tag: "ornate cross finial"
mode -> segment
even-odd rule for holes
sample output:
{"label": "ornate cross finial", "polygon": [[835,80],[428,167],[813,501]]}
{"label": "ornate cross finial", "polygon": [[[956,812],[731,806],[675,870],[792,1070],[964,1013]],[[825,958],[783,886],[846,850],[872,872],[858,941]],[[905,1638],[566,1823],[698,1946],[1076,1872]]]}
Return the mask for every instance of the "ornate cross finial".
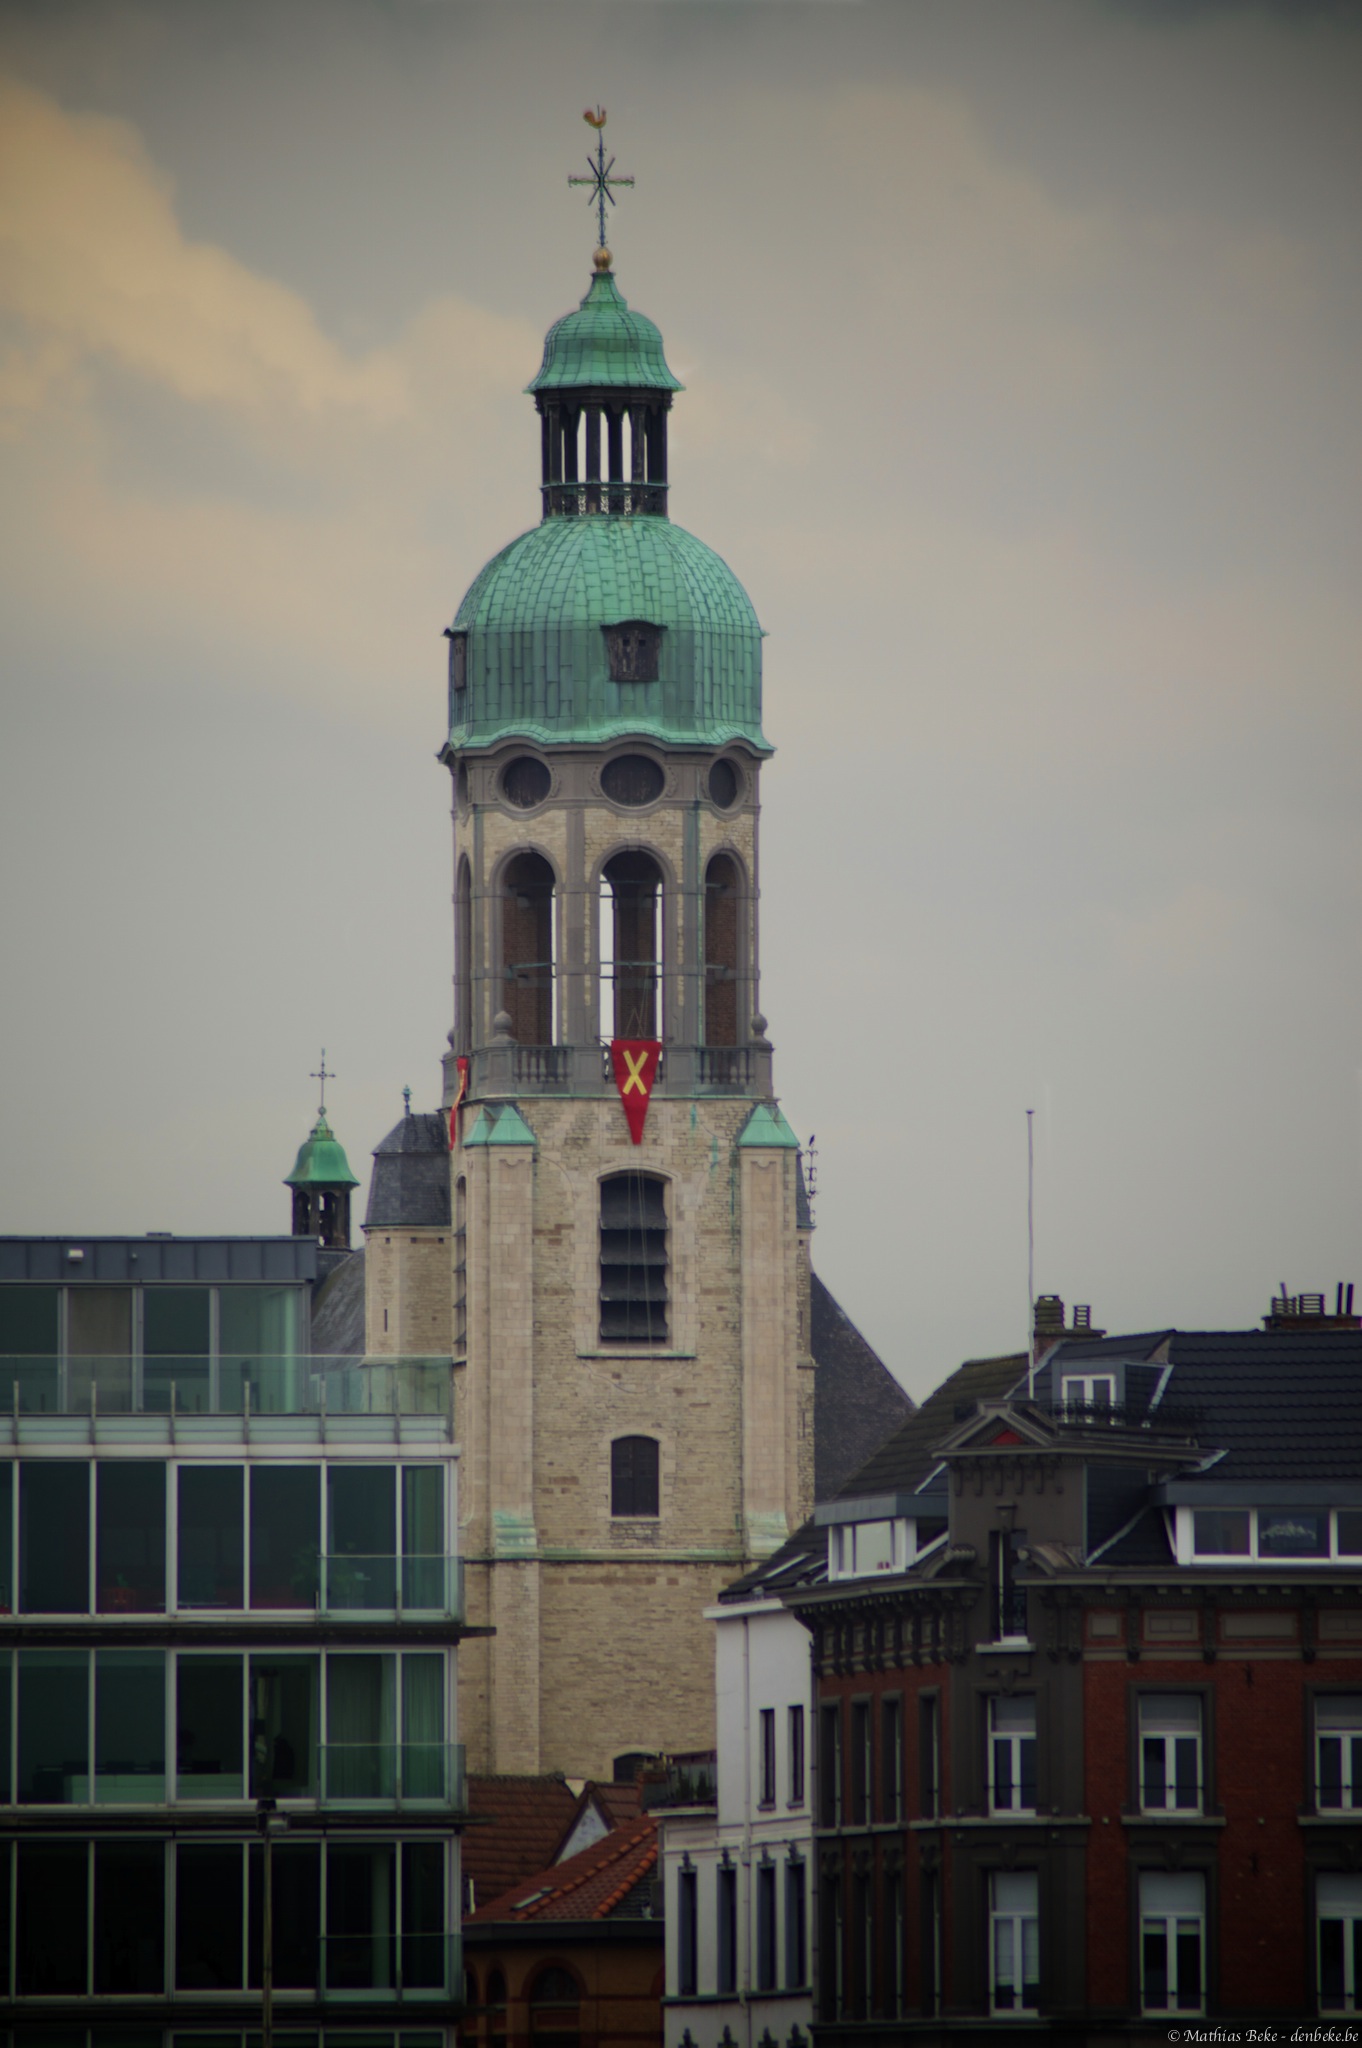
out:
{"label": "ornate cross finial", "polygon": [[324,1115],[325,1109],[325,1081],[329,1078],[336,1078],[334,1071],[325,1069],[325,1051],[323,1047],[319,1069],[312,1071],[310,1078],[318,1078],[321,1085],[321,1096],[319,1110],[319,1115]]}
{"label": "ornate cross finial", "polygon": [[569,175],[569,185],[588,185],[593,187],[588,200],[598,208],[599,251],[606,251],[605,210],[607,200],[612,207],[616,204],[611,186],[634,186],[633,176],[615,178],[610,175],[615,161],[613,155],[607,163],[604,152],[603,132],[607,115],[603,108],[585,109],[583,118],[597,133],[597,146],[594,161],[589,155],[590,176]]}

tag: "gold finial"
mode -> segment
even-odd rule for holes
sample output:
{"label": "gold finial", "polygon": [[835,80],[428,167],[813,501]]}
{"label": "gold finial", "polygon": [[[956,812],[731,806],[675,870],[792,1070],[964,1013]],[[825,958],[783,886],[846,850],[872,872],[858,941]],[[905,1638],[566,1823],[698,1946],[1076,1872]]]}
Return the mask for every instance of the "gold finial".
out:
{"label": "gold finial", "polygon": [[612,253],[609,248],[602,245],[593,252],[593,262],[596,270],[603,273],[610,270],[612,262]]}

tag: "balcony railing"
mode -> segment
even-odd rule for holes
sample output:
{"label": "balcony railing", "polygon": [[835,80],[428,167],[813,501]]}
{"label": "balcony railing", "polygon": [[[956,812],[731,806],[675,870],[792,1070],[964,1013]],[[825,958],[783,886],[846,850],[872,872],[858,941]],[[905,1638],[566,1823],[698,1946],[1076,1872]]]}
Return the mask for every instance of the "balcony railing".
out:
{"label": "balcony railing", "polygon": [[604,513],[629,516],[666,515],[668,485],[664,482],[614,481],[560,481],[541,485],[545,517],[578,517]]}
{"label": "balcony railing", "polygon": [[443,1555],[346,1554],[323,1555],[319,1560],[318,1611],[325,1615],[352,1614],[409,1615],[424,1614],[445,1619],[463,1619],[463,1560]]}
{"label": "balcony railing", "polygon": [[699,1048],[697,1054],[697,1079],[699,1086],[717,1091],[746,1092],[752,1087],[754,1068],[752,1048],[745,1046]]}
{"label": "balcony railing", "polygon": [[345,1806],[378,1803],[385,1805],[439,1807],[461,1812],[466,1809],[464,1746],[439,1743],[333,1743],[320,1746],[320,1796],[322,1805]]}
{"label": "balcony railing", "polygon": [[[497,1099],[505,1096],[567,1093],[577,1096],[613,1096],[616,1087],[608,1043],[595,1039],[573,1044],[533,1045],[506,1039],[473,1050],[468,1093],[475,1099]],[[772,1054],[769,1045],[753,1043],[723,1048],[671,1041],[665,1045],[653,1088],[658,1097],[733,1093],[769,1098],[772,1088]]]}
{"label": "balcony railing", "polygon": [[398,1356],[359,1360],[315,1354],[243,1357],[187,1355],[174,1358],[64,1354],[12,1354],[0,1356],[0,1416],[73,1415],[97,1419],[132,1414],[165,1416],[172,1421],[199,1416],[240,1416],[380,1414],[451,1414],[453,1395],[449,1356]]}
{"label": "balcony railing", "polygon": [[321,1995],[326,1998],[423,1999],[458,1996],[462,1987],[462,1950],[459,1932],[402,1933],[394,1932],[329,1933],[321,1938]]}
{"label": "balcony railing", "polygon": [[676,1807],[714,1805],[717,1800],[717,1756],[712,1752],[668,1759],[662,1766],[645,1771],[641,1783],[641,1803],[645,1810]]}

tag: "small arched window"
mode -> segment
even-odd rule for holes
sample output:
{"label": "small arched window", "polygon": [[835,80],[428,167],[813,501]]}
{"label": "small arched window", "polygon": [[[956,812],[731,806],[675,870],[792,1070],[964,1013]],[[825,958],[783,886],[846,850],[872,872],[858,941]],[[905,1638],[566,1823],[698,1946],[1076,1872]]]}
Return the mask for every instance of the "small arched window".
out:
{"label": "small arched window", "polygon": [[664,1181],[649,1174],[628,1172],[609,1176],[601,1182],[600,1240],[600,1338],[603,1343],[664,1343],[668,1337],[667,1224]]}
{"label": "small arched window", "polygon": [[711,1047],[735,1047],[738,1042],[740,876],[736,861],[726,853],[712,857],[706,869],[704,927],[705,969],[705,999],[704,1040]]}
{"label": "small arched window", "polygon": [[659,1513],[659,1447],[656,1438],[644,1436],[627,1436],[614,1439],[611,1445],[611,1515],[616,1518],[657,1517]]}
{"label": "small arched window", "polygon": [[472,962],[473,956],[471,922],[471,871],[467,857],[459,860],[456,884],[455,944],[456,958],[455,974],[456,992],[455,1045],[458,1052],[466,1054],[471,1051],[472,1035]]}
{"label": "small arched window", "polygon": [[552,2043],[552,2048],[578,2048],[580,2036],[580,1992],[576,1981],[567,1970],[559,1966],[549,1966],[541,1971],[534,1980],[529,1999],[531,2037],[534,2042]]}
{"label": "small arched window", "polygon": [[601,1032],[606,1038],[658,1038],[661,950],[662,874],[656,861],[644,851],[625,851],[612,856],[603,869],[601,903]]}
{"label": "small arched window", "polygon": [[512,1036],[523,1045],[543,1046],[553,1044],[554,948],[554,872],[542,855],[526,852],[516,855],[504,870],[502,912],[502,1007],[510,1014]]}

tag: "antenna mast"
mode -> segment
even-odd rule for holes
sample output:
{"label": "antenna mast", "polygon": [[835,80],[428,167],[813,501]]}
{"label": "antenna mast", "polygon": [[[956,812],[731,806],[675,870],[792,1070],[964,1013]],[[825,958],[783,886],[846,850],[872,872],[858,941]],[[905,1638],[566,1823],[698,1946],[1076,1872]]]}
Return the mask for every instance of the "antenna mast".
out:
{"label": "antenna mast", "polygon": [[1034,1246],[1034,1179],[1033,1110],[1029,1108],[1026,1112],[1027,1122],[1027,1230],[1028,1256],[1027,1267],[1028,1301],[1027,1352],[1028,1362],[1028,1398],[1034,1399],[1035,1361],[1035,1323]]}

